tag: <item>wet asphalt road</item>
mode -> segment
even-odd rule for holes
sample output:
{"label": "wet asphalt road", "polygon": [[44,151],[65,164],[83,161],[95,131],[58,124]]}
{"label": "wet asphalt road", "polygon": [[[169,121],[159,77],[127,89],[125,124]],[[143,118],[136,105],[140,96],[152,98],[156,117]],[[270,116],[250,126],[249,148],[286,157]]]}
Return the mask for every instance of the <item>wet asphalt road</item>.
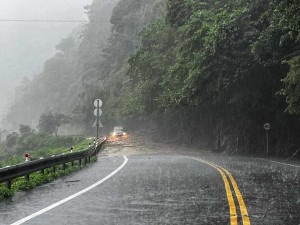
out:
{"label": "wet asphalt road", "polygon": [[[220,173],[216,168],[192,159],[184,157],[180,154],[129,155],[127,164],[116,174],[106,181],[93,189],[24,223],[37,225],[70,224],[187,224],[230,224],[229,206],[223,179]],[[251,224],[267,225],[300,225],[300,168],[282,165],[255,159],[229,157],[225,159],[221,156],[201,153],[189,153],[185,155],[210,161],[228,170],[233,176],[241,192],[247,208]],[[119,167],[124,161],[123,157],[100,158],[97,162],[78,172],[27,192],[20,193],[10,199],[0,202],[0,224],[10,224],[53,204],[95,183],[105,177]],[[238,217],[238,224],[242,224],[241,215],[236,197],[234,195],[234,200],[237,207]]]}

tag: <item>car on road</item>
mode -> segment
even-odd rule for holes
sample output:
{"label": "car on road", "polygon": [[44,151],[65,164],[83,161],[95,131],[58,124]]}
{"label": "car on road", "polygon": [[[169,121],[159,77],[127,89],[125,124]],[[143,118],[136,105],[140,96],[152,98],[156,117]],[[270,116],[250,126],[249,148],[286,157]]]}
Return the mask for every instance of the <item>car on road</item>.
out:
{"label": "car on road", "polygon": [[118,136],[126,136],[127,135],[125,131],[124,133],[124,128],[121,126],[117,126],[113,128],[113,132],[110,134],[115,137]]}

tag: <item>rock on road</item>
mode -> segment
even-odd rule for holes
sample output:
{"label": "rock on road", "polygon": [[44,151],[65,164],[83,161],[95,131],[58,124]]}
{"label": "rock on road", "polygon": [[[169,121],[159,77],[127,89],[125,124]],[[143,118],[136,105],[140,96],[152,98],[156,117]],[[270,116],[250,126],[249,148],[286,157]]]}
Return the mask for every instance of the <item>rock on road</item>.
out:
{"label": "rock on road", "polygon": [[[123,164],[126,159],[121,155],[127,155],[128,161],[118,172],[94,188],[30,219],[22,224],[44,225],[63,224],[175,224],[247,224],[245,215],[242,219],[241,206],[229,176],[224,173],[232,194],[232,203],[236,208],[236,223],[230,213],[228,191],[223,177],[217,168],[224,168],[228,170],[237,184],[249,216],[248,224],[271,225],[296,225],[300,224],[300,181],[299,174],[300,168],[261,160],[242,157],[226,157],[205,152],[187,151],[160,146],[152,146],[147,149],[122,143],[109,144],[96,163],[88,165],[87,168],[30,191],[20,193],[11,198],[0,202],[0,224],[11,224],[50,206],[94,184],[113,172]],[[211,165],[199,160],[213,163],[216,167]]]}

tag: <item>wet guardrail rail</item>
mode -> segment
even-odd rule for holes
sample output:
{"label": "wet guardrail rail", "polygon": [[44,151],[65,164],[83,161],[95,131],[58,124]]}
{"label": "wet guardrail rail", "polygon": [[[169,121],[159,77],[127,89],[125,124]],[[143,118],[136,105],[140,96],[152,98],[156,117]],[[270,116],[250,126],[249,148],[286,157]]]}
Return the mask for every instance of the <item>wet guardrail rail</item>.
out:
{"label": "wet guardrail rail", "polygon": [[42,159],[39,159],[8,167],[2,168],[0,170],[0,183],[5,183],[5,187],[11,190],[11,183],[12,179],[17,178],[23,176],[25,180],[29,180],[31,173],[39,171],[43,174],[44,173],[44,169],[48,168],[52,168],[52,172],[55,173],[55,169],[57,165],[61,165],[62,170],[66,170],[66,163],[71,163],[71,166],[74,166],[74,161],[78,160],[79,167],[82,163],[86,164],[90,163],[90,158],[98,154],[102,148],[106,140],[106,137],[84,151],[77,152],[60,155],[49,156]]}

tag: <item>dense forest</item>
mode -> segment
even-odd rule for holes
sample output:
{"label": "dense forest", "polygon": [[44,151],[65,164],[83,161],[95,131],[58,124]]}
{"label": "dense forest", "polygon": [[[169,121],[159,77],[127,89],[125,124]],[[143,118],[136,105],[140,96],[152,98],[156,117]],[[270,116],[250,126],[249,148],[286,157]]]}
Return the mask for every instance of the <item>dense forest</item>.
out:
{"label": "dense forest", "polygon": [[[32,80],[24,80],[18,91],[16,101],[6,119],[16,127],[20,124],[36,125],[41,115],[46,112],[63,113],[69,117],[71,125],[84,134],[91,133],[94,120],[93,111],[93,100],[100,97],[104,102],[103,108],[102,122],[108,131],[112,126],[122,124],[133,130],[142,128],[155,130],[155,135],[175,143],[180,142],[191,146],[221,150],[231,153],[264,155],[266,145],[264,123],[268,122],[273,126],[269,132],[270,142],[270,155],[290,157],[300,146],[300,122],[300,35],[299,31],[300,11],[300,0],[140,0],[95,0],[92,4],[85,8],[91,23],[75,30],[71,35],[56,46],[57,54],[45,63],[44,71]],[[96,22],[105,19],[111,23]]]}

